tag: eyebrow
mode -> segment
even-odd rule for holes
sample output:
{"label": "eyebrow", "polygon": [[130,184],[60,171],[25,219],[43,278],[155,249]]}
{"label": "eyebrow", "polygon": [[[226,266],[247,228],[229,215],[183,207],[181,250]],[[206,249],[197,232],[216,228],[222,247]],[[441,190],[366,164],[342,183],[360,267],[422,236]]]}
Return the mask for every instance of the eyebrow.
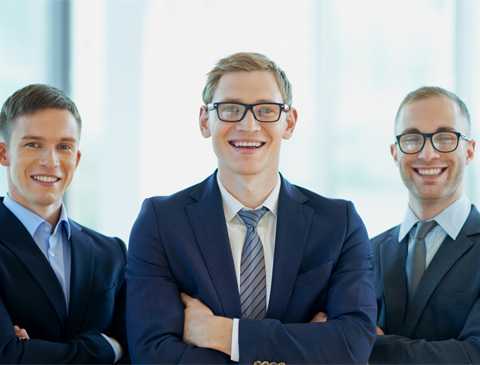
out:
{"label": "eyebrow", "polygon": [[235,103],[246,104],[250,104],[269,103],[273,103],[277,104],[280,103],[284,103],[282,102],[277,102],[270,99],[259,99],[252,103],[245,103],[242,101],[238,99],[234,98],[227,98],[225,99],[217,102]]}
{"label": "eyebrow", "polygon": [[[30,140],[41,141],[46,140],[44,139],[46,138],[32,135],[27,135],[22,137],[22,140]],[[78,141],[74,138],[68,137],[64,137],[60,139],[63,142],[70,142],[74,143]]]}
{"label": "eyebrow", "polygon": [[[454,132],[458,131],[454,128],[450,127],[440,127],[434,132]],[[402,132],[402,134],[409,133],[423,133],[417,128],[408,128]]]}

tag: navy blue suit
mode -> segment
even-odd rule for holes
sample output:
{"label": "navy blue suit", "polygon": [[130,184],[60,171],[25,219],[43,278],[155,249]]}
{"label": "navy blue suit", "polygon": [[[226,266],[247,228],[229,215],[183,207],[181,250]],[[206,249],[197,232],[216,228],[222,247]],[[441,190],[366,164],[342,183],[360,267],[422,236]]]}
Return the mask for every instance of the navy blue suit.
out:
{"label": "navy blue suit", "polygon": [[[127,354],[125,333],[124,308],[125,293],[124,272],[126,261],[126,252],[124,244],[120,240],[103,236],[70,220],[71,230],[71,277],[69,310],[67,309],[63,290],[49,263],[28,232],[18,219],[5,207],[0,198],[0,363],[53,364],[76,363],[80,364],[93,363],[113,363],[114,359],[113,349],[100,333],[111,336],[120,342]],[[14,324],[26,329],[31,339],[26,341],[21,341],[15,337]]]}
{"label": "navy blue suit", "polygon": [[402,242],[398,242],[399,225],[372,239],[375,252],[377,294],[379,309],[379,326],[383,328],[386,336],[378,336],[369,363],[427,364],[480,364],[480,356],[480,214],[473,205],[469,216],[455,241],[447,236],[432,260],[424,274],[415,293],[412,304],[407,307],[408,293],[405,268],[409,235],[405,237]]}
{"label": "navy blue suit", "polygon": [[[365,229],[352,204],[345,201],[327,199],[304,189],[292,185],[282,178],[278,207],[277,226],[272,285],[266,319],[260,321],[241,319],[239,323],[240,363],[251,363],[258,360],[297,363],[366,363],[374,338],[376,307],[370,256],[370,245]],[[130,236],[127,271],[127,330],[129,346],[133,361],[137,363],[230,363],[230,357],[220,352],[192,346],[183,342],[184,307],[178,295],[181,291],[199,299],[217,315],[233,318],[241,318],[240,301],[220,192],[214,174],[203,182],[172,196],[150,198],[145,201]],[[308,323],[318,311],[327,312],[328,323]]]}

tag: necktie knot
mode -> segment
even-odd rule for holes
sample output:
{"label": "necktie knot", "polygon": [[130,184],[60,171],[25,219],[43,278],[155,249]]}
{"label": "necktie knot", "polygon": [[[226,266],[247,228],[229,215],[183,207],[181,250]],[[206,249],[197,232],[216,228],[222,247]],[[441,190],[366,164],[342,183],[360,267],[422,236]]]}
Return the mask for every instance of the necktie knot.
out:
{"label": "necktie knot", "polygon": [[425,238],[431,230],[435,227],[437,223],[434,221],[419,221],[417,224],[417,228],[415,234],[415,238],[418,239],[425,239]]}
{"label": "necktie knot", "polygon": [[251,210],[241,209],[238,213],[239,216],[247,227],[247,229],[255,229],[257,225],[261,218],[265,215],[268,210],[265,206],[261,208],[255,210]]}

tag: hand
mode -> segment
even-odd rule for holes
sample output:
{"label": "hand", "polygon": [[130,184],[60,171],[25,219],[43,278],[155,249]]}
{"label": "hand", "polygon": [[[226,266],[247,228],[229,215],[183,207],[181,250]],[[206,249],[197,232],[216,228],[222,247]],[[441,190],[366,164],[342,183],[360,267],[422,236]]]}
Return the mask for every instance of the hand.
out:
{"label": "hand", "polygon": [[312,323],[316,322],[317,323],[323,323],[327,322],[328,318],[326,314],[326,313],[320,311],[314,316],[310,322]]}
{"label": "hand", "polygon": [[209,348],[223,352],[230,355],[231,349],[231,339],[233,322],[231,319],[214,315],[210,309],[199,300],[191,297],[181,292],[181,300],[185,306],[184,315],[184,322],[183,341],[198,347]]}
{"label": "hand", "polygon": [[30,338],[26,330],[22,328],[18,327],[20,326],[15,325],[14,328],[16,337],[20,339],[21,340],[29,340]]}
{"label": "hand", "polygon": [[383,329],[377,326],[376,328],[376,332],[377,336],[381,336],[384,335],[384,331],[382,330]]}

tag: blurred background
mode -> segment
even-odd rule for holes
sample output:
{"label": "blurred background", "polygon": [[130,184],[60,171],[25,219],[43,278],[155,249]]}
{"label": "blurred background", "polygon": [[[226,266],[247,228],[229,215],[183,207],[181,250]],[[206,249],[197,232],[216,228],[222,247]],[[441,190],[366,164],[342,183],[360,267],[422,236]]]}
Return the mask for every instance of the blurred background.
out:
{"label": "blurred background", "polygon": [[[126,240],[143,199],[150,196],[170,194],[200,181],[215,170],[216,162],[210,140],[201,138],[197,121],[205,75],[219,58],[238,51],[253,51],[266,54],[285,70],[293,85],[294,105],[299,110],[299,120],[294,137],[282,145],[281,170],[287,179],[325,196],[352,199],[372,236],[401,221],[406,208],[407,195],[388,150],[393,140],[393,120],[398,104],[407,92],[424,85],[439,85],[455,92],[467,102],[473,118],[473,136],[478,138],[480,90],[480,2],[476,0],[414,0],[406,1],[364,0],[73,0],[0,0],[0,103],[17,89],[31,83],[49,83],[66,91],[76,101],[84,122],[81,145],[82,161],[66,199],[70,215],[83,224]],[[473,202],[480,204],[479,158],[468,167],[467,192]],[[0,193],[7,192],[3,168],[0,172]]]}

